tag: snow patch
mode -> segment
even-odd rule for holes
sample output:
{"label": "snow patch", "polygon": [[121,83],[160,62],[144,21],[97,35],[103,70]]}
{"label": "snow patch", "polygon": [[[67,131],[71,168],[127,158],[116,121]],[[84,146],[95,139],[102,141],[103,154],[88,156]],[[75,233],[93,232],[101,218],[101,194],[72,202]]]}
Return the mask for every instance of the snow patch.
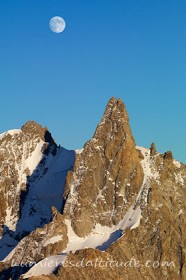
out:
{"label": "snow patch", "polygon": [[184,184],[184,180],[182,176],[180,175],[182,174],[178,174],[174,173],[175,175],[176,184],[180,183],[183,187]]}
{"label": "snow patch", "polygon": [[6,210],[5,225],[10,228],[10,226],[11,228],[14,223],[13,217],[14,218],[12,215],[12,208],[7,208]]}
{"label": "snow patch", "polygon": [[4,138],[5,136],[9,135],[13,136],[14,135],[22,132],[23,131],[19,129],[15,129],[13,130],[9,130],[1,134],[0,135],[0,140]]}
{"label": "snow patch", "polygon": [[178,168],[182,167],[181,166],[181,163],[179,161],[175,160],[174,159],[173,164]]}
{"label": "snow patch", "polygon": [[63,238],[63,236],[61,235],[57,235],[55,236],[54,236],[49,239],[45,242],[44,242],[43,246],[45,247],[50,244],[54,244],[62,240]]}
{"label": "snow patch", "polygon": [[[153,178],[158,183],[159,176],[160,176],[158,172],[156,171],[154,166],[153,165],[153,160],[150,155],[150,149],[149,149],[142,147],[136,146],[136,149],[140,150],[143,155],[144,159],[142,161],[141,159],[141,164],[143,168],[145,180],[147,180],[151,178]],[[157,155],[159,155],[158,153]]]}
{"label": "snow patch", "polygon": [[179,215],[184,214],[184,209],[180,209],[179,213],[177,214]]}
{"label": "snow patch", "polygon": [[[93,248],[93,249],[97,248],[104,251],[114,242],[121,237],[124,230],[128,228],[133,229],[139,226],[141,217],[141,210],[138,206],[135,210],[132,206],[127,213],[122,221],[118,225],[110,227],[104,226],[100,224],[96,224],[95,228],[92,231],[89,235],[82,238],[76,235],[72,228],[70,220],[65,219],[65,224],[67,225],[68,233],[68,237],[69,241],[66,249],[62,253],[62,255],[52,256],[43,260],[34,266],[25,274],[24,273],[23,279],[25,279],[32,276],[47,275],[51,274],[56,268],[59,265],[56,265],[55,260],[61,261],[64,264],[68,253],[87,248]],[[55,264],[49,266],[50,262]]]}
{"label": "snow patch", "polygon": [[30,172],[31,175],[35,169],[38,165],[38,164],[41,160],[43,156],[42,148],[44,144],[45,143],[41,140],[40,140],[32,154],[25,160],[24,165],[24,169],[28,168]]}
{"label": "snow patch", "polygon": [[71,222],[69,220],[65,220],[65,224],[67,225],[68,233],[68,237],[69,241],[66,250],[62,252],[64,253],[68,253],[71,251],[76,252],[74,251],[86,248],[95,248],[101,244],[107,241],[110,235],[113,231],[114,229],[113,227],[111,228],[104,226],[103,228],[101,225],[97,224],[96,225],[92,232],[87,236],[82,238],[76,235],[71,226]]}
{"label": "snow patch", "polygon": [[79,149],[75,150],[76,154],[81,154],[82,153],[84,149],[82,148],[83,149]]}
{"label": "snow patch", "polygon": [[21,278],[25,279],[30,278],[28,277],[43,275],[48,275],[52,273],[58,266],[64,263],[67,257],[67,255],[65,254],[60,254],[62,255],[51,256],[47,258],[46,258],[35,265],[25,274],[21,275],[24,276]]}

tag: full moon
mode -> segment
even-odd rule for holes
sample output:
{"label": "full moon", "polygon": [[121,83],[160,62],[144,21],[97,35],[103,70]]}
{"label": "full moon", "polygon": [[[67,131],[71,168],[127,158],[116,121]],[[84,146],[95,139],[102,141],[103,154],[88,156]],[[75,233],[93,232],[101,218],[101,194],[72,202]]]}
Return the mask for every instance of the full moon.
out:
{"label": "full moon", "polygon": [[50,28],[53,32],[58,33],[62,33],[60,32],[64,31],[66,25],[65,21],[62,17],[56,16],[52,18],[51,19],[49,23]]}

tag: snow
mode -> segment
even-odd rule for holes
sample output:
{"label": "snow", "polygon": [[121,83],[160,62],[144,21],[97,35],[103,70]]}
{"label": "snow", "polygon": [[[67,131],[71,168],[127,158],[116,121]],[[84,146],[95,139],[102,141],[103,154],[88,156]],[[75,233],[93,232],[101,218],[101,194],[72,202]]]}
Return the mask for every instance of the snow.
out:
{"label": "snow", "polygon": [[139,206],[135,209],[132,207],[134,206],[130,207],[122,222],[121,223],[120,229],[121,228],[123,230],[128,229],[126,228],[134,229],[138,227],[140,223],[141,218],[142,218],[140,206]]}
{"label": "snow", "polygon": [[[128,228],[132,230],[139,226],[142,215],[141,211],[142,201],[147,202],[147,197],[150,186],[151,179],[155,179],[158,184],[159,182],[159,173],[155,168],[154,161],[154,157],[150,157],[150,150],[142,147],[135,147],[142,152],[144,158],[141,162],[142,167],[144,172],[144,180],[140,191],[138,195],[134,204],[130,207],[122,220],[116,225],[111,227],[103,226],[100,224],[96,224],[95,227],[89,235],[82,238],[76,235],[72,228],[70,220],[66,219],[65,222],[68,232],[68,237],[69,241],[66,249],[60,255],[56,256],[52,256],[43,260],[33,267],[24,275],[23,279],[26,279],[27,277],[51,274],[60,262],[64,263],[69,252],[83,249],[88,248],[97,248],[103,251],[105,251],[111,244],[117,240],[124,234],[126,229]],[[57,242],[62,239],[62,236],[58,235],[46,241],[45,246],[49,244]],[[175,175],[176,180],[183,184],[184,183],[183,178],[179,175]],[[174,163],[178,168],[182,165],[178,162],[174,160]],[[102,193],[103,192],[99,191],[98,198],[102,198]],[[80,154],[83,150],[76,150],[76,154]],[[73,189],[79,184],[78,180],[72,188]],[[184,213],[181,210],[179,214]],[[55,171],[57,166],[54,166]],[[43,200],[46,202],[46,199]],[[59,169],[59,173],[61,172]],[[57,159],[56,162],[57,165]],[[48,195],[48,189],[47,192]]]}
{"label": "snow", "polygon": [[54,236],[49,239],[45,242],[44,242],[43,246],[45,247],[50,244],[54,244],[58,242],[63,239],[63,236],[61,235],[57,235],[55,236]]}
{"label": "snow", "polygon": [[[153,167],[153,160],[150,155],[150,149],[146,149],[141,147],[137,147],[143,154],[144,158],[141,162],[144,172],[144,179],[143,184],[134,204],[130,207],[122,220],[117,225],[110,227],[103,226],[97,223],[95,227],[89,235],[82,238],[76,235],[71,226],[71,221],[66,219],[65,221],[68,231],[68,237],[69,241],[66,249],[62,253],[62,255],[52,256],[43,260],[33,267],[24,275],[24,279],[33,276],[38,276],[43,274],[47,275],[52,273],[57,266],[55,262],[64,262],[69,252],[87,248],[97,248],[104,251],[114,242],[123,235],[126,229],[128,228],[132,230],[138,227],[142,218],[141,207],[137,204],[143,199],[147,202],[147,196],[150,185],[150,181],[152,178],[158,182],[159,174]],[[48,163],[49,171],[47,175],[37,183],[32,188],[38,203],[38,200],[41,208],[40,211],[44,216],[46,211],[45,206],[51,206],[52,198],[54,194],[54,200],[56,204],[57,198],[62,197],[63,191],[61,180],[65,173],[64,180],[66,177],[66,173],[70,166],[67,166],[66,163],[72,164],[73,161],[69,161],[69,153],[64,151],[58,151],[57,156]],[[45,246],[51,243],[58,242],[63,237],[58,235],[46,241]],[[99,197],[101,197],[103,193],[99,192]],[[76,154],[80,153],[81,150],[77,150]],[[53,265],[49,265],[52,261]],[[77,185],[80,182],[76,181]]]}
{"label": "snow", "polygon": [[[16,247],[14,246],[15,247],[13,250],[12,249],[8,255],[7,256],[7,251],[5,257],[2,262],[6,262],[10,260],[11,260],[11,259],[14,255],[16,251],[17,247],[17,246]],[[3,235],[3,240],[5,244],[7,243],[8,245],[10,243],[9,239],[10,237],[11,236],[7,235],[8,239],[8,243],[7,242],[7,241],[4,237]],[[14,245],[18,245],[17,244],[17,241],[16,243],[14,239],[13,238],[14,242]]]}
{"label": "snow", "polygon": [[43,157],[42,148],[44,144],[45,143],[41,140],[40,140],[32,154],[25,160],[24,165],[24,169],[28,168],[30,170],[30,174],[32,174],[34,170],[35,170],[42,158]]}
{"label": "snow", "polygon": [[[27,143],[24,143],[23,146],[23,156],[22,154],[23,160],[21,166],[17,166],[19,179],[20,184],[25,183],[26,183],[27,179],[27,176],[24,171],[27,169],[29,170],[31,176],[31,173],[32,175],[34,171],[38,165],[41,160],[43,156],[42,147],[43,149],[44,142],[41,140],[40,140],[36,147],[34,151],[27,156]],[[20,189],[16,190],[19,191],[19,190]]]}
{"label": "snow", "polygon": [[[37,143],[35,150],[28,154],[29,147],[26,147],[26,143],[24,143],[22,164],[17,164],[16,168],[19,173],[19,183],[16,191],[19,192],[21,184],[28,181],[30,185],[28,194],[22,209],[21,217],[18,221],[13,212],[11,207],[6,210],[5,227],[18,235],[25,231],[30,232],[38,227],[42,227],[43,223],[48,223],[51,218],[51,207],[54,206],[60,211],[62,207],[64,188],[67,172],[73,168],[75,157],[75,151],[70,151],[63,148],[58,148],[55,157],[51,153],[45,158],[42,150],[44,142],[42,141]],[[7,260],[11,258],[15,251],[12,251],[18,243],[7,234],[3,236],[0,242],[0,260],[7,256]],[[58,242],[63,236],[58,236],[48,241],[45,246],[50,243]],[[30,171],[30,175],[29,180],[24,172],[27,167]],[[44,164],[40,164],[41,159],[44,160]],[[10,244],[9,248],[6,244]]]}
{"label": "snow", "polygon": [[64,188],[66,177],[68,170],[72,169],[73,167],[74,162],[75,158],[75,152],[73,151],[69,151],[63,148],[61,148],[58,152],[55,157],[51,159],[51,160],[47,166],[48,170],[44,177],[36,184],[35,188],[34,193],[36,197],[44,208],[43,211],[45,211],[45,206],[50,207],[54,206],[59,210],[61,209],[62,205],[62,200],[64,189]]}
{"label": "snow", "polygon": [[184,214],[184,209],[180,209],[179,213],[177,214],[179,215]]}
{"label": "snow", "polygon": [[184,184],[184,180],[182,176],[180,175],[182,174],[176,174],[175,172],[175,176],[176,184],[180,183],[183,187]]}
{"label": "snow", "polygon": [[[16,168],[18,172],[18,179],[19,183],[17,186],[16,192],[19,193],[22,184],[27,182],[27,175],[24,171],[27,169],[29,169],[31,175],[34,171],[38,165],[41,160],[43,156],[42,149],[44,143],[41,139],[40,141],[37,145],[34,151],[28,155],[27,154],[27,150],[26,143],[23,144],[22,164],[20,165],[16,163]],[[16,220],[14,214],[13,212],[12,214],[12,208],[8,208],[6,211],[5,224],[10,230],[14,230],[15,232],[16,224]],[[12,146],[12,151],[15,157],[16,158],[14,150]]]}
{"label": "snow", "polygon": [[142,147],[136,146],[136,149],[140,150],[143,155],[144,159],[142,160],[141,161],[141,165],[143,169],[144,174],[144,178],[142,186],[140,191],[138,195],[137,196],[136,201],[134,205],[137,205],[138,201],[140,203],[141,207],[142,207],[147,204],[148,195],[151,184],[151,179],[154,179],[159,185],[159,174],[155,168],[154,164],[154,160],[150,155],[150,149],[149,149]]}
{"label": "snow", "polygon": [[14,216],[12,214],[12,208],[7,208],[6,211],[5,222],[4,223],[9,229],[12,228],[15,222],[14,220]]}
{"label": "snow", "polygon": [[76,154],[81,154],[82,153],[84,149],[82,148],[83,149],[79,149],[75,150]]}
{"label": "snow", "polygon": [[150,153],[150,149],[149,149],[142,147],[136,146],[136,149],[140,150],[142,153],[144,157],[144,158],[141,162],[142,168],[143,166],[144,176],[146,181],[151,178],[152,178],[158,182],[159,174],[155,169],[153,171],[153,160],[151,158]]}
{"label": "snow", "polygon": [[95,248],[106,241],[107,241],[110,235],[113,231],[114,229],[113,227],[111,228],[105,226],[103,227],[97,223],[96,226],[91,233],[87,236],[83,238],[80,237],[75,234],[71,226],[71,222],[69,220],[65,220],[65,224],[67,225],[68,232],[68,236],[69,242],[64,252],[67,253],[68,253],[71,251],[76,252],[74,251],[86,248]]}
{"label": "snow", "polygon": [[17,245],[17,241],[15,241],[15,239],[10,236],[9,233],[4,233],[3,239],[0,240],[0,245],[1,259],[3,259],[8,253],[12,252],[13,248]]}
{"label": "snow", "polygon": [[181,163],[179,161],[175,160],[174,159],[173,164],[178,168],[182,167],[181,166]]}
{"label": "snow", "polygon": [[[96,224],[95,228],[92,231],[88,236],[82,238],[76,235],[71,226],[70,220],[65,219],[65,224],[67,225],[68,233],[68,237],[69,241],[66,249],[62,253],[63,255],[56,256],[52,256],[43,260],[33,267],[24,275],[23,279],[33,276],[38,276],[43,274],[46,275],[50,274],[56,269],[57,265],[55,264],[55,260],[61,261],[64,263],[67,255],[70,251],[74,252],[77,250],[88,248],[97,248],[100,250],[104,251],[115,241],[122,236],[123,232],[128,228],[133,229],[139,226],[140,221],[141,217],[142,219],[140,206],[133,210],[133,205],[126,214],[123,220],[121,220],[119,224],[111,227],[103,226],[100,224]],[[54,262],[54,265],[49,267],[50,262]],[[58,239],[55,236],[54,240]]]}
{"label": "snow", "polygon": [[14,135],[22,132],[23,131],[19,129],[15,129],[13,130],[9,130],[1,134],[0,135],[0,140],[4,138],[5,136],[9,135],[13,136]]}
{"label": "snow", "polygon": [[[67,172],[72,169],[74,164],[75,158],[75,151],[70,151],[63,148],[58,148],[55,157],[51,154],[46,158],[44,166],[41,166],[37,173],[37,169],[30,178],[32,186],[30,189],[30,191],[22,210],[22,216],[17,225],[17,229],[20,233],[25,230],[33,231],[36,227],[41,225],[41,220],[46,219],[44,220],[49,221],[51,216],[51,207],[54,206],[60,211],[63,203],[63,199],[64,187],[66,179]],[[35,208],[35,212],[30,216],[30,209]],[[33,183],[32,182],[32,177],[34,178]],[[46,171],[43,177],[44,170]],[[32,160],[29,161],[33,164]],[[36,158],[33,156],[35,160]]]}
{"label": "snow", "polygon": [[[185,181],[184,180],[184,179],[180,173],[174,173],[176,182],[176,184],[180,184],[179,183],[183,186]],[[181,162],[180,162],[176,160],[173,161],[173,162],[175,166],[179,169],[182,167]]]}
{"label": "snow", "polygon": [[67,257],[66,253],[61,255],[51,256],[47,258],[46,258],[35,265],[25,274],[21,275],[24,276],[21,278],[25,279],[30,278],[28,277],[43,275],[48,275],[52,273],[58,266],[64,263]]}
{"label": "snow", "polygon": [[[141,189],[138,195],[135,203],[129,209],[122,220],[116,225],[111,227],[103,226],[99,224],[96,224],[95,227],[89,235],[82,238],[76,235],[71,226],[71,221],[66,219],[65,223],[67,226],[68,233],[68,237],[69,241],[66,249],[62,253],[66,255],[70,252],[74,252],[77,250],[88,248],[97,248],[104,251],[114,242],[123,235],[126,229],[128,228],[132,230],[138,227],[140,223],[142,217],[140,205],[136,207],[137,203],[142,197],[146,197],[146,193],[148,189],[149,178],[153,178],[157,180],[159,174],[152,170],[150,164],[150,149],[140,148],[144,155],[144,159],[141,163],[145,174],[143,184]],[[29,276],[37,276],[43,274],[47,275],[52,273],[56,266],[49,270],[48,268],[46,269],[39,268],[39,264],[35,267],[35,266],[25,274],[25,278]],[[45,261],[49,261],[45,258],[41,263]],[[102,193],[99,193],[99,197],[101,197]],[[50,258],[55,258],[56,256]]]}

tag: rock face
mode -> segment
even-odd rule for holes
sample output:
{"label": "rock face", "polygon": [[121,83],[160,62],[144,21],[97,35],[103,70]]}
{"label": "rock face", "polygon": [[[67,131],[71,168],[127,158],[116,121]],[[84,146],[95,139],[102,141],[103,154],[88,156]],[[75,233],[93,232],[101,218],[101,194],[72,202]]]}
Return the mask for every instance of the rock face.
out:
{"label": "rock face", "polygon": [[[136,260],[140,262],[140,267],[135,269],[127,269],[128,279],[185,279],[186,275],[185,264],[185,251],[186,239],[183,233],[186,228],[186,222],[184,218],[185,206],[184,198],[186,193],[186,181],[181,179],[182,178],[186,178],[186,166],[174,162],[170,163],[165,160],[162,155],[158,155],[150,160],[151,171],[153,168],[158,175],[158,180],[152,180],[150,186],[150,192],[147,205],[143,210],[142,215],[143,217],[139,227],[130,231],[128,230],[125,235],[108,249],[109,253],[117,260],[121,260],[126,261],[135,257]],[[182,177],[179,174],[182,174]]]}
{"label": "rock face", "polygon": [[20,240],[38,227],[42,227],[51,220],[51,207],[54,206],[60,211],[63,203],[63,191],[67,172],[73,167],[75,156],[75,151],[68,151],[63,148],[58,148],[49,131],[33,121],[29,121],[19,130],[15,130],[9,131],[0,135],[0,193],[1,197],[0,214],[0,261],[17,245]]}
{"label": "rock face", "polygon": [[49,143],[51,145],[56,145],[55,141],[54,140],[51,135],[51,134],[45,126],[44,128],[39,124],[37,124],[37,123],[33,121],[30,121],[28,122],[22,126],[21,130],[26,134],[32,136],[32,137],[39,136],[39,138],[45,142]]}
{"label": "rock face", "polygon": [[164,158],[169,160],[173,160],[173,156],[171,151],[167,151],[166,153],[165,151]]}
{"label": "rock face", "polygon": [[[0,253],[5,256],[4,262],[0,262],[0,280],[16,280],[28,277],[32,280],[66,280],[74,279],[81,280],[106,279],[131,280],[135,279],[144,280],[168,279],[179,280],[186,279],[185,259],[186,249],[186,222],[184,218],[186,207],[185,199],[186,195],[186,166],[174,159],[172,153],[159,154],[153,144],[150,149],[137,147],[130,129],[128,115],[122,101],[112,97],[108,104],[102,119],[96,130],[92,139],[86,143],[82,151],[78,151],[75,158],[74,152],[57,147],[48,130],[33,122],[29,122],[23,126],[21,130],[11,131],[0,135],[0,193],[3,201],[0,207],[0,219],[2,227],[2,237],[0,241]],[[60,261],[65,254],[65,265],[55,266],[51,269],[42,267],[50,255],[50,260],[55,260],[57,253]],[[23,268],[27,263],[40,262],[36,265],[24,276],[28,268]],[[19,266],[12,268],[12,262]],[[9,245],[13,250],[6,250]]]}
{"label": "rock face", "polygon": [[[50,134],[46,128],[43,129],[41,126],[32,121],[27,123],[23,126],[21,130],[9,131],[3,135],[1,135],[0,142],[0,172],[1,170],[0,182],[1,186],[0,191],[1,198],[0,215],[0,220],[1,224],[6,226],[13,230],[15,229],[17,220],[19,219],[20,215],[21,196],[28,191],[27,181],[28,177],[32,174],[34,170],[42,159],[42,153],[45,151],[49,151],[49,147],[53,152],[56,148],[56,145],[54,141],[51,136],[49,137]],[[45,139],[46,135],[49,142]],[[2,227],[0,233],[2,236]]]}
{"label": "rock face", "polygon": [[85,144],[83,151],[77,158],[75,164],[73,172],[69,172],[65,189],[65,197],[66,201],[64,211],[64,216],[71,221],[74,232],[81,237],[88,235],[92,230],[96,223],[109,227],[119,222],[123,217],[128,207],[134,200],[141,187],[143,180],[143,172],[135,146],[135,142],[130,129],[128,117],[124,104],[120,99],[112,98],[108,104],[102,119],[96,130],[95,134],[91,140]]}

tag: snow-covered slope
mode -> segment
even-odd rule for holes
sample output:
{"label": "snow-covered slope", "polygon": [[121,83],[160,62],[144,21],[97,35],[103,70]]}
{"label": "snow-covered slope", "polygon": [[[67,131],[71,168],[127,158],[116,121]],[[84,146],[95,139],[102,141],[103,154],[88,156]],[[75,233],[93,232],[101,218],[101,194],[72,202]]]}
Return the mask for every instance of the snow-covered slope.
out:
{"label": "snow-covered slope", "polygon": [[75,159],[75,151],[69,151],[63,148],[57,148],[56,155],[49,154],[46,158],[45,156],[43,159],[44,164],[38,168],[35,172],[37,176],[32,176],[35,178],[30,178],[29,183],[31,184],[30,189],[22,209],[22,214],[20,219],[17,225],[17,232],[20,233],[24,231],[30,231],[34,230],[38,226],[40,226],[44,223],[49,222],[51,215],[51,209],[54,205],[60,212],[63,204],[63,198],[64,186],[67,173],[70,170],[72,170]]}
{"label": "snow-covered slope", "polygon": [[21,130],[11,130],[0,135],[0,161],[0,182],[4,205],[4,209],[1,222],[3,226],[2,236],[0,239],[0,260],[2,260],[16,245],[21,237],[26,235],[37,227],[41,227],[51,219],[51,207],[55,206],[60,212],[63,204],[63,195],[66,176],[68,171],[73,169],[75,158],[75,151],[69,151],[62,147],[57,147],[55,143],[47,142],[42,136],[43,130],[38,124],[29,124],[34,132],[25,132]]}

